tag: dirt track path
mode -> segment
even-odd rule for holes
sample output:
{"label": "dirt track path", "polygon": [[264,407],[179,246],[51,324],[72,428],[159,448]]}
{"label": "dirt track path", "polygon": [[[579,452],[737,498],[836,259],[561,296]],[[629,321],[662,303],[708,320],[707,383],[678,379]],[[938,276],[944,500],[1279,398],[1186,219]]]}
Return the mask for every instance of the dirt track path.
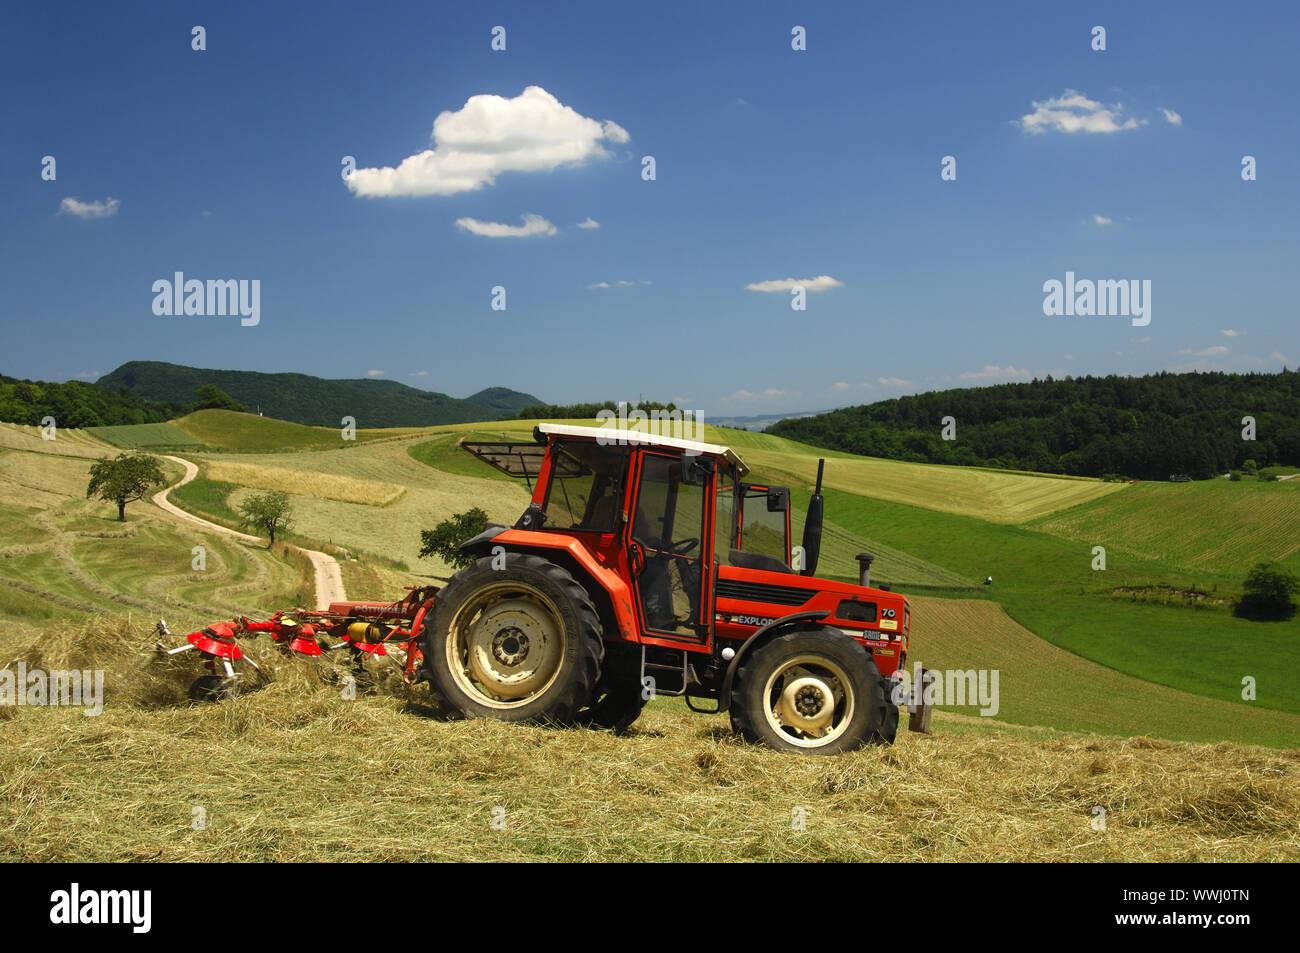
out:
{"label": "dirt track path", "polygon": [[[198,524],[211,531],[217,532],[245,542],[260,543],[261,538],[236,531],[193,515],[172,504],[168,498],[170,490],[188,483],[198,475],[198,466],[180,457],[165,455],[163,457],[180,465],[185,469],[185,474],[179,482],[156,493],[152,499],[160,508],[177,517]],[[345,592],[337,560],[322,552],[292,547],[307,556],[313,564],[317,607],[324,610],[331,602],[345,600]]]}

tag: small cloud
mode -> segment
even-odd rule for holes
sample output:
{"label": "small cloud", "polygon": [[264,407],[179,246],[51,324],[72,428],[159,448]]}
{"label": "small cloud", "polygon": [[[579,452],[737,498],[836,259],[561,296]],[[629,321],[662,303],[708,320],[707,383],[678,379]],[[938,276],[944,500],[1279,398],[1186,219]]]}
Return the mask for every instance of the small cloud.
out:
{"label": "small cloud", "polygon": [[425,377],[429,375],[429,370],[420,370],[407,375],[414,377]]}
{"label": "small cloud", "polygon": [[652,281],[648,280],[641,280],[641,284],[644,285],[652,285],[653,283]]}
{"label": "small cloud", "polygon": [[638,284],[645,285],[649,285],[653,282],[646,280],[635,281],[631,280],[623,279],[612,282],[606,281],[602,281],[587,285],[587,289],[607,289],[613,287],[632,287]]}
{"label": "small cloud", "polygon": [[746,290],[767,293],[789,291],[796,287],[802,287],[809,292],[818,292],[842,286],[841,282],[828,275],[821,275],[814,278],[800,279],[792,278],[768,280],[751,283],[745,286]]}
{"label": "small cloud", "polygon": [[1123,104],[1106,105],[1072,89],[1068,89],[1060,96],[1033,102],[1034,111],[1021,117],[1018,123],[1025,132],[1036,134],[1054,131],[1070,134],[1081,132],[1091,134],[1112,133],[1132,129],[1147,124],[1147,120],[1138,120],[1131,116],[1122,118]]}
{"label": "small cloud", "polygon": [[206,218],[212,217],[213,213],[209,210],[203,210],[202,216]]}
{"label": "small cloud", "polygon": [[1270,356],[1273,360],[1281,362],[1285,364],[1290,363],[1285,355],[1277,351],[1273,351]]}
{"label": "small cloud", "polygon": [[1012,364],[1005,367],[994,365],[986,365],[979,371],[971,371],[965,372],[960,375],[961,380],[988,381],[1031,380],[1033,375],[1026,370],[1015,368]]}
{"label": "small cloud", "polygon": [[455,224],[460,228],[479,236],[496,238],[513,237],[551,236],[557,233],[556,227],[544,217],[533,214],[526,214],[522,216],[523,225],[514,226],[501,223],[485,222],[469,217],[457,219]]}
{"label": "small cloud", "polygon": [[385,372],[382,370],[372,369],[367,371],[367,376],[372,378],[377,377],[381,377],[385,375]]}
{"label": "small cloud", "polygon": [[887,387],[905,387],[911,385],[911,381],[895,377],[878,377],[877,382],[880,386]]}
{"label": "small cloud", "polygon": [[1103,215],[1095,214],[1091,217],[1096,225],[1103,226],[1112,224],[1112,219]]}
{"label": "small cloud", "polygon": [[727,396],[721,398],[722,403],[727,404],[742,403],[751,403],[759,401],[773,401],[798,398],[801,392],[774,388],[766,388],[759,392],[744,389],[740,389]]}
{"label": "small cloud", "polygon": [[1170,124],[1178,126],[1182,125],[1182,118],[1180,114],[1172,110],[1166,109],[1162,107],[1161,110],[1166,121]]}
{"label": "small cloud", "polygon": [[[1145,343],[1150,343],[1153,339],[1149,336],[1138,338],[1131,338],[1129,339],[1131,343],[1136,343],[1140,344]],[[1074,355],[1067,355],[1068,358],[1072,358]]]}
{"label": "small cloud", "polygon": [[1240,332],[1234,329],[1221,329],[1220,332],[1223,336],[1227,337],[1232,338],[1239,336]]}
{"label": "small cloud", "polygon": [[576,227],[581,229],[590,230],[598,229],[600,227],[600,223],[588,216],[583,222],[577,223]]}
{"label": "small cloud", "polygon": [[103,201],[97,200],[89,202],[82,202],[74,197],[66,197],[60,202],[59,214],[69,214],[82,219],[94,219],[111,217],[117,213],[121,202],[117,198],[110,197]]}
{"label": "small cloud", "polygon": [[1197,350],[1189,348],[1178,349],[1177,353],[1183,356],[1192,355],[1200,357],[1220,356],[1230,352],[1228,347],[1220,345],[1216,345]]}

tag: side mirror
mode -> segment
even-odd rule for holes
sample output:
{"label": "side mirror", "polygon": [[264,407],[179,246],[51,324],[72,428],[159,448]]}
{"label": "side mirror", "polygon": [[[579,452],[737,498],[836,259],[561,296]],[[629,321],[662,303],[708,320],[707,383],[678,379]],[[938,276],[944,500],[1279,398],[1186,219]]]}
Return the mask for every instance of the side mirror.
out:
{"label": "side mirror", "polygon": [[770,512],[784,512],[788,511],[790,503],[790,492],[788,487],[770,487],[767,492],[767,510]]}
{"label": "side mirror", "polygon": [[714,470],[713,462],[698,456],[683,455],[682,462],[682,483],[693,486],[704,485],[712,474]]}

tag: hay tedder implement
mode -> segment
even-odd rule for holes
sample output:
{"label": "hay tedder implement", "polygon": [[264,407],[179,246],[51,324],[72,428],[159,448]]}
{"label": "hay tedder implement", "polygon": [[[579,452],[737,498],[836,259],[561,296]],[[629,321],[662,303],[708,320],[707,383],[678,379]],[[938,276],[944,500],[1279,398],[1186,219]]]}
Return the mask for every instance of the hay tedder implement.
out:
{"label": "hay tedder implement", "polygon": [[[221,699],[262,675],[238,643],[263,632],[287,653],[308,656],[347,652],[360,678],[367,658],[389,657],[409,684],[425,680],[438,707],[466,716],[626,729],[655,695],[681,696],[692,711],[729,714],[734,729],[748,740],[789,752],[832,753],[894,740],[899,714],[895,691],[907,660],[911,612],[906,597],[870,584],[871,553],[858,554],[857,583],[816,578],[822,531],[822,463],[809,502],[801,546],[791,546],[789,488],[745,481],[749,469],[729,447],[627,430],[541,424],[527,442],[464,442],[463,448],[504,473],[527,481],[532,500],[512,528],[492,523],[460,549],[476,559],[442,587],[413,587],[396,603],[336,602],[324,610],[284,610],[259,623],[242,618],[210,625],[162,654],[200,653],[209,671],[190,688],[193,700]],[[909,728],[928,731],[929,711],[914,690]]]}
{"label": "hay tedder implement", "polygon": [[[325,610],[296,609],[278,612],[260,623],[241,616],[230,622],[216,622],[186,636],[186,644],[168,649],[160,639],[172,636],[164,620],[157,622],[158,652],[166,657],[197,650],[208,672],[190,686],[189,697],[197,702],[223,699],[254,683],[263,672],[239,645],[239,640],[264,633],[287,654],[314,657],[337,651],[348,652],[356,674],[365,679],[364,661],[369,657],[390,657],[401,669],[406,682],[415,682],[415,668],[421,657],[415,642],[427,614],[431,611],[437,587],[409,587],[407,597],[393,603],[359,602],[334,602]],[[252,669],[251,678],[242,668]]]}

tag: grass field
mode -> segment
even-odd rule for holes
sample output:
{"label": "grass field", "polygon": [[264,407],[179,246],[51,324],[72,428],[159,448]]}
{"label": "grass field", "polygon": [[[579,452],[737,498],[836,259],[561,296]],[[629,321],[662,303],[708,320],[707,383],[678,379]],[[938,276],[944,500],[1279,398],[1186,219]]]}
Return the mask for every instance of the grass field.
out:
{"label": "grass field", "polygon": [[[65,709],[0,707],[0,859],[329,861],[466,859],[571,860],[1300,860],[1300,637],[1300,622],[1261,627],[1226,612],[1120,601],[1114,588],[1170,582],[1228,591],[1257,551],[1287,556],[1296,487],[1283,484],[1193,484],[1200,502],[1176,495],[1186,486],[1130,486],[834,458],[828,463],[827,526],[820,574],[853,579],[857,551],[875,552],[874,578],[913,593],[913,660],[942,669],[997,669],[1001,709],[993,720],[966,709],[937,711],[934,733],[830,759],[791,757],[739,742],[724,716],[691,715],[674,699],[655,699],[629,735],[431,718],[425,691],[384,677],[377,693],[346,701],[330,677],[331,663],[282,658],[263,640],[247,643],[271,679],[262,689],[214,707],[184,703],[195,659],[155,660],[150,627],[161,614],[178,633],[233,614],[257,614],[310,601],[310,571],[287,552],[236,542],[169,516],[147,502],[132,503],[121,525],[111,504],[83,499],[90,462],[117,449],[75,431],[43,443],[35,428],[0,428],[0,665],[104,668],[110,694],[99,717]],[[340,563],[349,598],[391,598],[404,585],[446,578],[441,561],[418,559],[419,530],[476,504],[498,522],[513,522],[527,502],[526,489],[452,446],[460,435],[528,437],[533,421],[358,435],[358,440],[294,432],[305,452],[268,452],[287,434],[260,418],[206,411],[204,449],[182,453],[202,466],[202,477],[171,495],[175,503],[233,523],[234,505],[254,488],[290,489],[302,538],[346,547],[362,557]],[[740,452],[759,474],[792,474],[796,538],[817,459],[784,440],[735,431]],[[1090,547],[1105,532],[1109,570],[1092,572]],[[1240,677],[1258,677],[1258,702],[1240,699]],[[1107,829],[1092,830],[1093,807],[1106,807]],[[207,830],[192,830],[193,808],[207,811]],[[192,569],[193,546],[204,546],[206,570]],[[1184,524],[1219,520],[1219,533]],[[918,505],[899,501],[912,480]]]}
{"label": "grass field", "polygon": [[[1267,861],[1300,859],[1300,751],[1281,752],[1232,744],[1198,745],[1142,738],[1114,739],[1003,725],[937,712],[931,737],[903,733],[892,748],[871,748],[830,759],[792,757],[738,742],[722,716],[689,715],[674,700],[655,700],[628,736],[477,721],[442,721],[429,717],[420,692],[384,682],[380,693],[345,701],[313,665],[280,666],[264,643],[252,650],[275,676],[269,686],[216,707],[180,703],[190,672],[150,660],[144,647],[111,626],[71,633],[41,646],[41,662],[49,668],[98,665],[108,670],[108,703],[98,718],[65,709],[4,708],[6,743],[0,750],[0,858],[8,860],[298,861],[421,860],[866,860]],[[1105,831],[1090,825],[1097,805],[1107,809]],[[207,827],[193,830],[194,809],[202,807]]]}
{"label": "grass field", "polygon": [[411,435],[425,432],[417,427],[383,430],[356,430],[352,439],[344,439],[342,425],[338,428],[313,427],[244,413],[213,409],[195,412],[171,422],[206,448],[255,452],[278,451],[325,450],[357,445],[371,440]]}
{"label": "grass field", "polygon": [[105,426],[89,428],[88,433],[117,447],[129,449],[157,447],[183,447],[199,445],[201,441],[172,423],[152,423],[133,425]]}
{"label": "grass field", "polygon": [[1226,566],[1240,579],[1240,567],[1255,561],[1279,561],[1300,570],[1300,481],[1269,482],[1212,480],[1178,484],[1138,484],[1127,491],[1035,520],[1029,526],[1063,537],[1105,544],[1109,552],[1127,554],[1217,574]]}

